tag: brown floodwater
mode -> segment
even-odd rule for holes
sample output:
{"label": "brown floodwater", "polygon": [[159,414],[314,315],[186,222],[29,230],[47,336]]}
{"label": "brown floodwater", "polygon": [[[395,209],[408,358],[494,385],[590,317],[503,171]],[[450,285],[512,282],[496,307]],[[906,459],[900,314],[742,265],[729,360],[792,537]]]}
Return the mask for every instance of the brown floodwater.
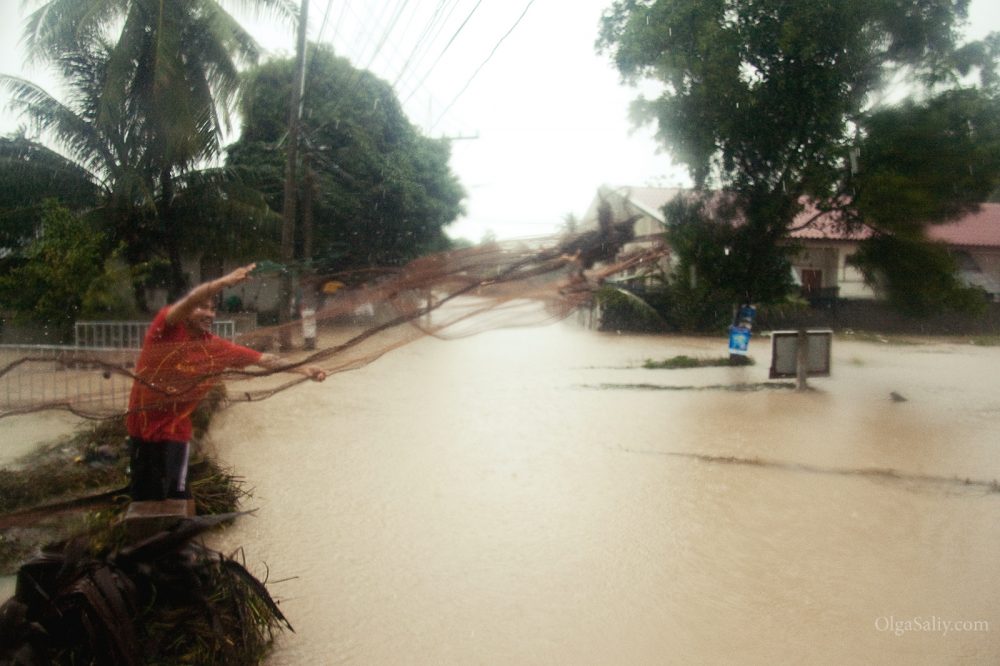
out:
{"label": "brown floodwater", "polygon": [[48,411],[8,417],[0,420],[0,469],[19,469],[25,462],[27,457],[42,447],[50,445],[73,434],[84,420],[68,412],[58,411]]}
{"label": "brown floodwater", "polygon": [[642,370],[642,361],[679,355],[718,357],[726,354],[724,340],[600,334],[567,324],[501,331],[450,341],[423,338],[361,369],[225,411],[213,427],[216,451],[254,488],[255,513],[212,540],[223,551],[243,547],[249,568],[269,581],[296,632],[283,635],[268,664],[324,664],[997,663],[1000,659],[1000,576],[1000,494],[989,484],[1000,477],[1000,398],[995,391],[1000,349],[958,344],[895,345],[835,340],[832,378],[815,379],[808,394],[782,388],[738,391],[719,388],[765,384],[770,355],[766,338],[750,343],[756,367]]}

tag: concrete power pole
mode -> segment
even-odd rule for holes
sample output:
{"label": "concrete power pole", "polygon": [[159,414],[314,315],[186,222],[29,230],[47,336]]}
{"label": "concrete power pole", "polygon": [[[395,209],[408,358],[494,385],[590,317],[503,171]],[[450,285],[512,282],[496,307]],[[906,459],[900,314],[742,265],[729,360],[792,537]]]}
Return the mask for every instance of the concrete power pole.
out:
{"label": "concrete power pole", "polygon": [[[309,0],[301,0],[301,5],[297,38],[297,60],[290,104],[288,132],[286,140],[287,158],[285,173],[282,232],[281,237],[281,259],[286,268],[281,279],[279,299],[279,324],[288,324],[292,317],[292,276],[288,267],[292,264],[294,257],[294,246],[297,190],[296,173],[299,127],[302,111],[302,99],[305,75],[305,55]],[[281,326],[279,346],[285,351],[291,348],[291,333],[288,326]]]}

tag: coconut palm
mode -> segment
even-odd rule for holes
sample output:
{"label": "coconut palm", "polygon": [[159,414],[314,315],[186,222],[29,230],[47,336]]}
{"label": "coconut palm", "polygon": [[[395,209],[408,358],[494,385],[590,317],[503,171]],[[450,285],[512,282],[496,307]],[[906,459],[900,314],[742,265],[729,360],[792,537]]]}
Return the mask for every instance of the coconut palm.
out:
{"label": "coconut palm", "polygon": [[[183,289],[174,199],[177,193],[177,178],[220,153],[224,133],[230,129],[230,113],[240,92],[239,66],[255,62],[260,52],[256,42],[216,0],[34,0],[35,9],[26,23],[25,42],[32,59],[58,62],[66,73],[66,58],[94,49],[94,45],[107,44],[102,75],[91,82],[97,87],[88,91],[86,106],[88,123],[99,132],[114,128],[122,141],[112,146],[87,140],[64,119],[57,124],[65,129],[56,138],[73,149],[92,151],[100,144],[101,150],[90,158],[105,163],[109,148],[117,166],[127,168],[127,173],[112,173],[113,190],[143,195],[143,201],[154,200],[156,220],[170,259],[173,291]],[[284,18],[295,16],[292,0],[242,0],[243,6]],[[24,102],[42,102],[42,97],[22,96]]]}
{"label": "coconut palm", "polygon": [[[54,63],[71,90],[68,101],[64,103],[30,81],[10,76],[0,76],[0,83],[10,94],[9,106],[27,120],[32,133],[44,136],[57,146],[73,169],[62,166],[60,175],[65,186],[80,187],[80,181],[89,182],[96,190],[92,204],[121,212],[128,212],[131,218],[145,210],[154,210],[154,174],[145,153],[137,118],[129,115],[124,108],[102,109],[102,96],[107,78],[108,62],[111,46],[98,39],[73,51],[63,51]],[[4,168],[15,170],[26,162],[22,154],[14,154]],[[123,220],[113,226],[118,234],[124,231]],[[40,144],[33,144],[33,151],[42,152]],[[50,159],[51,164],[58,166],[58,162]]]}
{"label": "coconut palm", "polygon": [[[125,244],[125,257],[133,266],[153,259],[162,248],[178,260],[182,242],[207,250],[224,243],[228,250],[240,251],[239,241],[257,240],[254,234],[233,233],[234,221],[258,226],[274,222],[261,196],[240,186],[224,169],[179,169],[166,172],[149,143],[141,115],[129,113],[127,107],[105,107],[103,102],[113,45],[98,39],[76,50],[62,53],[54,63],[70,88],[64,103],[31,82],[16,77],[0,76],[0,86],[10,93],[9,105],[28,122],[31,133],[43,136],[62,151],[62,155],[23,137],[4,141],[0,147],[0,169],[5,177],[0,182],[14,183],[19,191],[36,193],[34,204],[46,197],[55,197],[77,210],[85,210],[115,245]],[[29,226],[23,219],[32,212],[19,209],[0,209],[0,222],[25,236]],[[27,206],[23,198],[4,196],[5,205]],[[162,213],[166,207],[179,213],[168,227]],[[168,179],[172,192],[167,206],[164,201],[162,184]],[[196,219],[201,224],[186,224]]]}

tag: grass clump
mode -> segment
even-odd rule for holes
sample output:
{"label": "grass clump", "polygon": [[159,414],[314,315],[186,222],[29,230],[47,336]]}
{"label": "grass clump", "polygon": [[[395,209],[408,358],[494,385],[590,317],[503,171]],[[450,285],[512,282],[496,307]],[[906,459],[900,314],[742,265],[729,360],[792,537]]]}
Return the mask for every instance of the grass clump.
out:
{"label": "grass clump", "polygon": [[843,339],[859,342],[864,342],[884,344],[895,346],[909,346],[922,344],[920,342],[908,337],[892,334],[884,334],[875,332],[861,331],[856,331],[847,329],[837,335]]}
{"label": "grass clump", "polygon": [[127,484],[127,461],[124,424],[121,419],[112,419],[88,425],[66,442],[46,449],[35,455],[22,470],[0,470],[0,513],[5,513],[82,494],[87,491],[123,487]]}
{"label": "grass clump", "polygon": [[680,355],[659,361],[655,361],[651,359],[647,359],[642,367],[648,369],[680,369],[710,367],[727,367],[737,365],[753,365],[753,360],[748,357],[738,357],[740,361],[735,361],[730,357],[708,358],[697,358],[684,355]]}

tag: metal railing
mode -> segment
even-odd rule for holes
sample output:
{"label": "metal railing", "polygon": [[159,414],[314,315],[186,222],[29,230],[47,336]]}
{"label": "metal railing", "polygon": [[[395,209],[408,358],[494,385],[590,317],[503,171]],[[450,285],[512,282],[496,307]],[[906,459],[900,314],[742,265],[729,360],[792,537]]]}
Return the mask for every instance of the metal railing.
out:
{"label": "metal railing", "polygon": [[[146,321],[82,321],[76,323],[74,329],[74,346],[81,348],[104,349],[140,349],[150,323]],[[235,337],[236,326],[234,321],[225,320],[213,322],[213,333],[221,337],[231,340]]]}
{"label": "metal railing", "polygon": [[134,367],[139,350],[43,345],[0,345],[0,401],[0,412],[16,411],[44,406],[68,406],[76,410],[90,414],[113,414],[125,411],[132,382],[131,375],[118,369]]}

